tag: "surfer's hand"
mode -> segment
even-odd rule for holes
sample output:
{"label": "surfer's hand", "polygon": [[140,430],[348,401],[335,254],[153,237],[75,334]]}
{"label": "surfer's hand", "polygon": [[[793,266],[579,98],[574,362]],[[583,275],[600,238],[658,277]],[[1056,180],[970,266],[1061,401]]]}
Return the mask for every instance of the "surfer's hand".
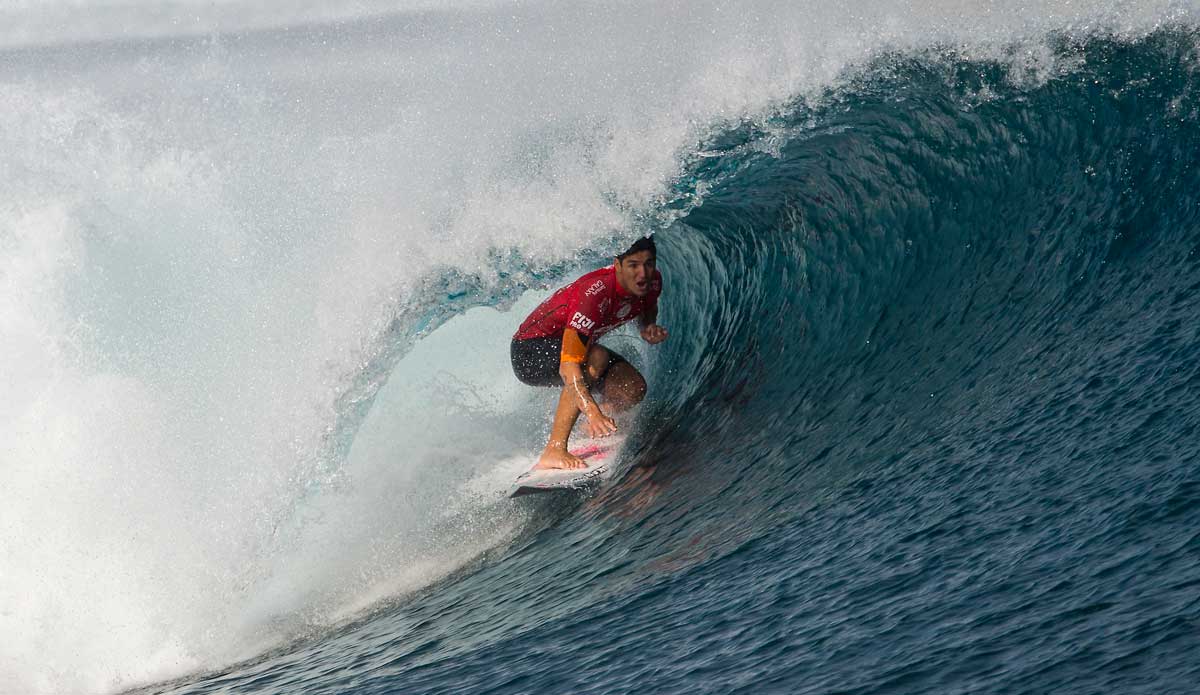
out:
{"label": "surfer's hand", "polygon": [[668,331],[663,327],[657,324],[651,324],[641,328],[640,333],[644,340],[651,344],[656,344],[665,340],[668,336]]}
{"label": "surfer's hand", "polygon": [[591,438],[599,438],[609,436],[617,431],[617,427],[613,419],[605,415],[598,408],[596,411],[587,415],[586,430]]}

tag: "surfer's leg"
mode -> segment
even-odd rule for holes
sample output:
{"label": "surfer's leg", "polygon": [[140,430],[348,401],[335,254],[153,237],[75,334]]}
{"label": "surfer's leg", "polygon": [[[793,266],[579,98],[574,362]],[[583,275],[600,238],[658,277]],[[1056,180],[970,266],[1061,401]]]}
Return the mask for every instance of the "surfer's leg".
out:
{"label": "surfer's leg", "polygon": [[605,378],[602,392],[606,406],[615,414],[629,409],[641,402],[645,395],[647,388],[646,382],[640,373],[629,363],[622,359],[610,365]]}
{"label": "surfer's leg", "polygon": [[640,373],[619,354],[598,344],[589,345],[584,373],[591,391],[601,393],[607,411],[612,414],[627,410],[641,401],[646,393],[646,383]]}
{"label": "surfer's leg", "polygon": [[584,376],[590,390],[596,391],[602,390],[608,370],[612,361],[612,354],[608,349],[597,343],[589,345],[584,366]]}
{"label": "surfer's leg", "polygon": [[584,461],[568,451],[567,446],[571,432],[580,414],[575,394],[571,393],[571,387],[564,387],[561,393],[551,428],[550,438],[538,462],[533,468],[538,469],[579,468],[587,466]]}

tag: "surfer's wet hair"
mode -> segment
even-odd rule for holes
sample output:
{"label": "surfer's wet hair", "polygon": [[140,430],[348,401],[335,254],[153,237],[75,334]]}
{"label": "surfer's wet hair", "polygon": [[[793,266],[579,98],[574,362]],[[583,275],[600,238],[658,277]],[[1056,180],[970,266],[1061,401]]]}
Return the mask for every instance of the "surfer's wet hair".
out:
{"label": "surfer's wet hair", "polygon": [[628,255],[648,250],[656,256],[657,255],[655,243],[651,237],[642,237],[635,242],[623,253],[617,256],[617,260],[623,262]]}

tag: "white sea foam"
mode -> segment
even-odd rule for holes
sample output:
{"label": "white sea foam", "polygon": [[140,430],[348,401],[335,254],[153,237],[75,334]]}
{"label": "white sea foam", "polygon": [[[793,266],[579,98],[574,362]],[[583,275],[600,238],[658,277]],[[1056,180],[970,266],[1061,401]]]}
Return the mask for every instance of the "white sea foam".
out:
{"label": "white sea foam", "polygon": [[520,254],[532,267],[556,266],[634,232],[634,222],[670,189],[684,158],[713,127],[762,116],[797,95],[818,93],[850,67],[884,51],[948,44],[970,54],[1018,60],[1032,80],[1055,74],[1055,60],[1034,40],[1014,51],[1013,42],[1056,30],[1134,35],[1197,15],[1194,2],[1011,4],[967,2],[882,3],[463,3],[453,6],[359,2],[353,14],[329,14],[325,3],[63,2],[8,4],[0,14],[0,294],[0,682],[29,693],[109,690],[225,663],[344,616],[376,598],[423,585],[514,534],[522,518],[471,507],[490,467],[538,441],[550,402],[509,380],[503,346],[519,316],[481,309],[434,333],[397,365],[344,461],[333,441],[348,418],[343,397],[389,345],[391,320],[423,311],[423,283],[450,268],[494,282],[493,252]]}

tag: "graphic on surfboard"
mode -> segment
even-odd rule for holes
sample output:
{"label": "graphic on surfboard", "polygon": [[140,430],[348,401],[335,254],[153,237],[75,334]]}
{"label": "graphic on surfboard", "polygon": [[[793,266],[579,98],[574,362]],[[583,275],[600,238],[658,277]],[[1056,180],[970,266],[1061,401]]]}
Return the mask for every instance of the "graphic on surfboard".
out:
{"label": "graphic on surfboard", "polygon": [[532,469],[518,477],[511,488],[509,496],[514,498],[524,495],[562,490],[582,489],[597,483],[606,475],[617,451],[623,442],[623,438],[612,438],[605,440],[592,441],[570,451],[575,455],[582,459],[588,464],[586,468],[574,469]]}

